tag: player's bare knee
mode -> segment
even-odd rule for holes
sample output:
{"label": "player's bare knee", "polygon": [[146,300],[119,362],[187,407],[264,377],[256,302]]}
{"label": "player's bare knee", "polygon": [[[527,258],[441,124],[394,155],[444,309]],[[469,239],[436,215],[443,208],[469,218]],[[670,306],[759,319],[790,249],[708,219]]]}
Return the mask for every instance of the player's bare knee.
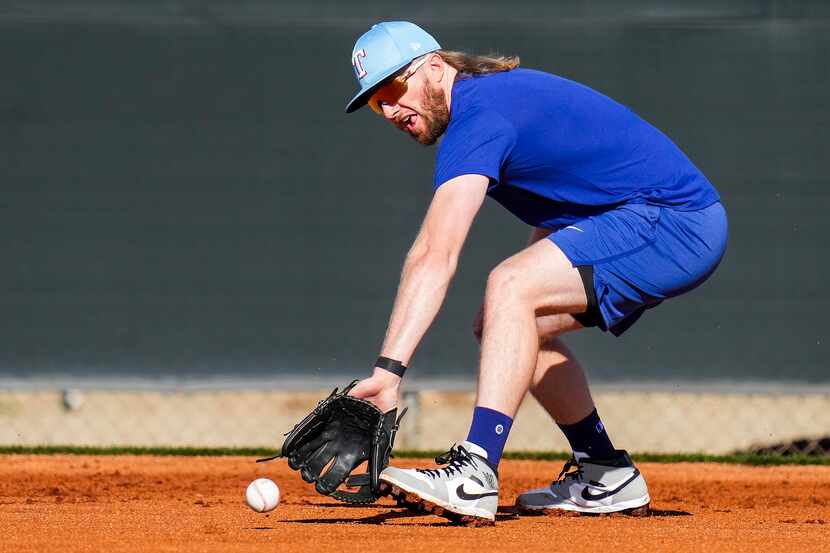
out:
{"label": "player's bare knee", "polygon": [[490,272],[487,282],[485,296],[485,300],[486,304],[493,304],[500,305],[506,302],[517,302],[525,300],[525,296],[526,286],[523,280],[523,275],[521,270],[513,264],[507,263],[502,263]]}

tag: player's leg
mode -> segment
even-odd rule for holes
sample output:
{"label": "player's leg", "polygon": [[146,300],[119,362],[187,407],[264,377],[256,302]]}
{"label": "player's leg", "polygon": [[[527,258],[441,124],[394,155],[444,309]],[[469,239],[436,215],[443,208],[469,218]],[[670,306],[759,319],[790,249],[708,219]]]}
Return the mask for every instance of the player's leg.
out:
{"label": "player's leg", "polygon": [[[567,346],[558,336],[571,327],[572,323],[566,327],[560,321],[551,321],[552,318],[560,319],[564,316],[539,317],[537,324],[540,334],[540,347],[535,371],[533,375],[530,390],[534,397],[558,425],[572,425],[585,419],[595,408],[586,377],[582,366]],[[550,328],[555,324],[555,329]]]}
{"label": "player's leg", "polygon": [[[647,514],[650,500],[645,481],[624,451],[615,450],[597,413],[582,366],[561,339],[543,338],[531,387],[533,395],[551,416],[566,436],[574,453],[573,459],[567,463],[562,474],[548,486],[523,493],[517,499],[517,508],[524,514],[538,514],[561,511],[592,513],[626,512],[635,515]],[[539,324],[540,331],[544,331],[543,324]],[[567,473],[572,466],[576,470]]]}
{"label": "player's leg", "polygon": [[[537,364],[540,342],[537,320],[542,317],[585,312],[587,305],[587,298],[581,276],[557,246],[548,240],[541,240],[503,262],[491,272],[486,287],[480,366],[476,405],[498,411],[510,417],[514,416],[528,389]],[[559,329],[560,333],[580,327],[572,321],[568,327]]]}
{"label": "player's leg", "polygon": [[573,451],[592,457],[606,458],[614,455],[615,450],[597,413],[582,366],[562,340],[548,336],[541,339],[541,346],[531,387],[532,394],[556,423],[565,435]]}
{"label": "player's leg", "polygon": [[449,516],[473,523],[487,523],[494,520],[498,502],[498,464],[515,414],[527,391],[536,368],[539,349],[538,317],[543,315],[586,311],[587,300],[580,275],[554,243],[543,239],[502,263],[491,273],[486,289],[480,368],[475,411],[468,439],[452,449],[446,459],[446,466],[439,469],[400,469],[389,466],[380,478],[392,487],[393,495]]}

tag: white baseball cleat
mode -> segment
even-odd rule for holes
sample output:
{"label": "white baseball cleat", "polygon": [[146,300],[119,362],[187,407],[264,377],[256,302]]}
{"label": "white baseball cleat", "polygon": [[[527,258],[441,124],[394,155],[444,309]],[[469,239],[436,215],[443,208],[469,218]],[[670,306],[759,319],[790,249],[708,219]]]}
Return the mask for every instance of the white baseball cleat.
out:
{"label": "white baseball cleat", "polygon": [[498,471],[488,462],[486,450],[472,443],[465,441],[453,447],[444,455],[436,458],[436,463],[447,466],[433,469],[404,469],[388,466],[380,475],[380,480],[385,483],[389,492],[402,504],[410,508],[434,513],[459,523],[474,526],[490,525],[494,523],[498,505]]}
{"label": "white baseball cleat", "polygon": [[547,487],[531,490],[520,495],[516,501],[516,508],[520,514],[549,514],[565,512],[576,514],[601,514],[622,513],[634,516],[645,516],[649,514],[650,499],[646,483],[640,472],[633,464],[627,452],[617,449],[617,456],[611,459],[589,459],[586,454],[575,452],[573,458],[566,463],[558,478]]}

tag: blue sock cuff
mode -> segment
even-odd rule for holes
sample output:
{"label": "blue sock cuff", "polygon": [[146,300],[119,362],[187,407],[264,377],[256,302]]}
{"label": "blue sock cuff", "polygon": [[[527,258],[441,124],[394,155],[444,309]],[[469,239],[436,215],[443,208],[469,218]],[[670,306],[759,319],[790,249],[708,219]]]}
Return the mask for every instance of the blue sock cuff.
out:
{"label": "blue sock cuff", "polygon": [[513,422],[512,418],[498,411],[484,407],[476,407],[473,414],[473,418],[467,440],[485,449],[488,455],[488,461],[495,466],[499,464],[508,435]]}

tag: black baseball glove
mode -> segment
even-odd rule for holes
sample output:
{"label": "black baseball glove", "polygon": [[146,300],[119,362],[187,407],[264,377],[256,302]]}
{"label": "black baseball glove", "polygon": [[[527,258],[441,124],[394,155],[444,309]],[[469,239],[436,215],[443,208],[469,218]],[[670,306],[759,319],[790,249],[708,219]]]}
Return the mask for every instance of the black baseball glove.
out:
{"label": "black baseball glove", "polygon": [[[354,381],[341,391],[336,388],[328,397],[320,401],[313,411],[302,420],[287,434],[279,456],[286,457],[290,468],[299,471],[306,482],[315,483],[316,492],[350,503],[372,503],[381,495],[378,476],[388,464],[396,432],[406,409],[396,419],[397,409],[384,413],[370,402],[347,395],[358,381]],[[349,475],[364,461],[368,461],[368,469],[366,473],[354,476]],[[345,482],[345,487],[353,490],[339,489]]]}

